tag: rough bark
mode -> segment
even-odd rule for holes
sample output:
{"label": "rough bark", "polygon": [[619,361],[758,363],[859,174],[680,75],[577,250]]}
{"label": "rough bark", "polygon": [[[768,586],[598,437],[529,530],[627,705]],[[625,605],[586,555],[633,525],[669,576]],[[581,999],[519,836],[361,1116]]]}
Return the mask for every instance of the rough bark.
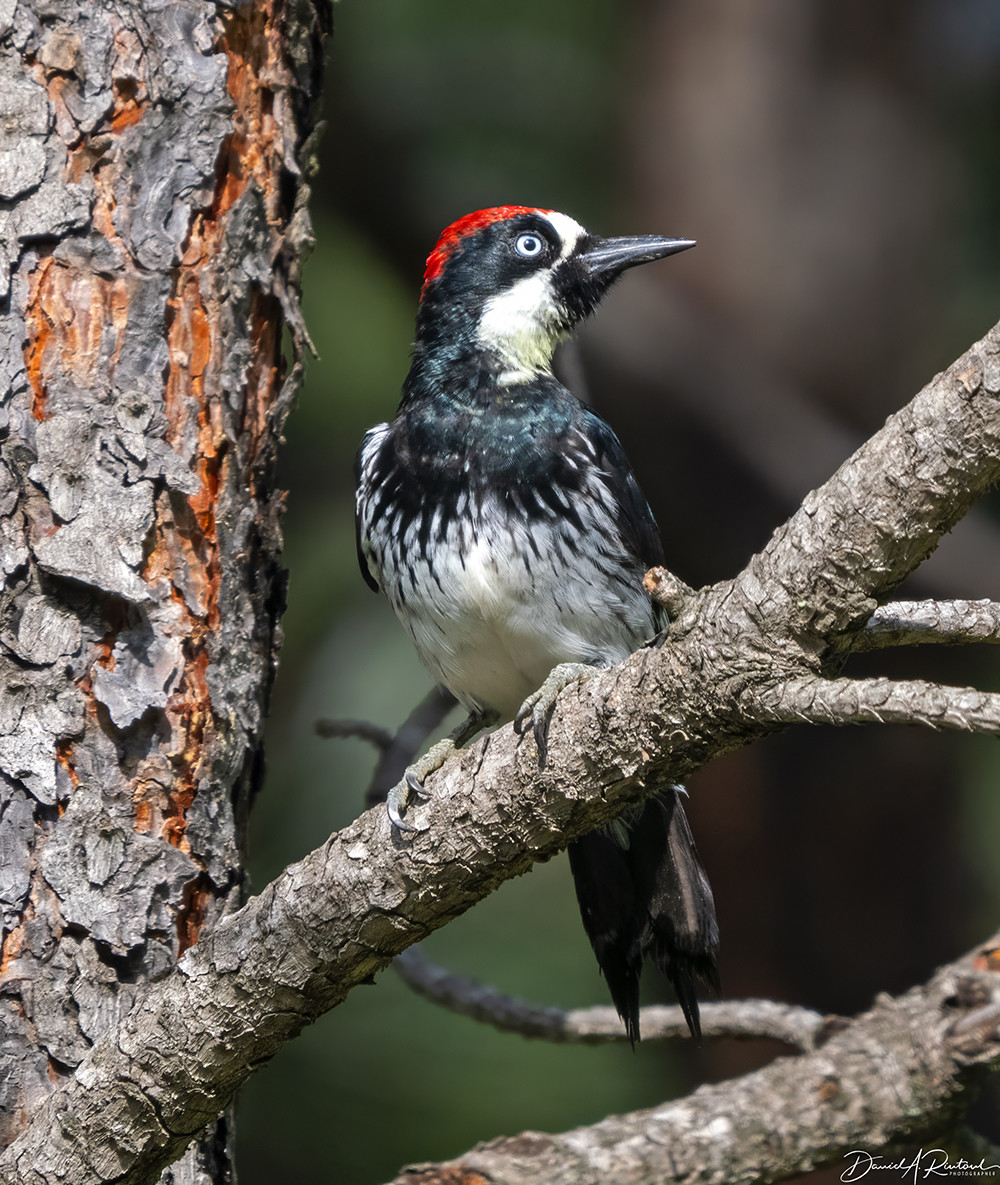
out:
{"label": "rough bark", "polygon": [[[608,1118],[592,1126],[557,1135],[529,1131],[483,1144],[456,1160],[440,1165],[412,1166],[391,1185],[535,1185],[587,1185],[612,1180],[618,1185],[662,1185],[667,1182],[714,1185],[735,1181],[771,1182],[832,1163],[848,1170],[853,1150],[879,1151],[894,1148],[944,1148],[954,1164],[960,1154],[973,1164],[984,1156],[986,1172],[961,1174],[994,1179],[1000,1168],[998,1151],[970,1140],[957,1141],[953,1129],[985,1064],[1000,1058],[1000,961],[995,950],[977,952],[939,971],[929,982],[897,998],[881,997],[870,1011],[852,1022],[833,1024],[815,1051],[793,1059],[781,1059],[741,1079],[703,1087],[690,1096],[652,1109]],[[925,1179],[934,1155],[919,1162],[913,1179]]]}
{"label": "rough bark", "polygon": [[[503,728],[451,760],[429,780],[430,801],[413,812],[423,830],[401,835],[390,828],[383,808],[375,807],[283,874],[242,909],[222,919],[183,955],[175,971],[139,993],[131,1010],[48,1100],[0,1161],[11,1182],[39,1185],[69,1176],[76,1184],[149,1181],[230,1098],[240,1083],[284,1042],[407,947],[507,880],[608,819],[666,778],[680,780],[711,757],[782,726],[781,690],[838,675],[855,636],[864,631],[879,598],[915,567],[1000,471],[1000,325],[899,412],[784,524],[735,579],[697,592],[677,591],[677,618],[665,644],[651,647],[561,694],[551,721],[547,764],[540,772],[533,738]],[[1000,723],[944,691],[937,714],[923,705],[913,718],[923,724],[961,726],[964,719],[997,735]],[[995,1021],[986,1020],[973,1061],[996,1060]],[[801,1085],[793,1074],[785,1095],[775,1073],[771,1110],[798,1099]],[[997,967],[989,962],[978,990],[994,994]],[[933,1112],[951,1096],[922,1090]],[[961,1020],[974,1019],[982,999],[964,1003]],[[955,1091],[971,1089],[971,1077],[956,1070]]]}
{"label": "rough bark", "polygon": [[[136,989],[160,976],[243,896],[242,841],[245,817],[259,771],[261,727],[271,681],[283,591],[273,467],[276,442],[298,378],[297,258],[309,238],[300,165],[318,79],[319,31],[311,4],[216,5],[195,0],[6,0],[0,6],[0,666],[0,1144],[8,1145],[130,1006]],[[167,1180],[230,1180],[226,1132],[212,1112],[207,1133]],[[288,363],[282,358],[282,324],[289,315],[294,332]]]}
{"label": "rough bark", "polygon": [[[4,939],[0,978],[5,1066],[0,1095],[4,1181],[151,1182],[219,1113],[256,1064],[408,945],[668,777],[681,778],[712,756],[800,718],[853,722],[892,718],[998,732],[995,699],[946,690],[832,681],[881,598],[925,556],[1000,472],[1000,331],[993,332],[900,413],[807,502],[734,581],[680,596],[671,639],[560,697],[541,775],[532,741],[502,729],[435,774],[416,836],[392,834],[379,808],[363,816],[238,911],[240,823],[252,788],[280,599],[275,498],[269,481],[273,447],[295,378],[280,366],[281,311],[298,326],[290,296],[303,229],[296,207],[297,166],[315,60],[312,13],[265,4],[218,11],[207,3],[22,3],[0,2],[2,132],[0,181],[8,302],[4,308],[0,560],[5,575],[0,630],[0,840]],[[948,1119],[977,1062],[996,1058],[995,965],[986,965],[952,998],[937,979],[919,1006],[898,1002],[916,1064],[909,1085],[936,1120]],[[174,1179],[225,1178],[223,1140],[202,1138]],[[773,1070],[769,1110],[806,1098],[801,1078]],[[877,1077],[889,1037],[857,1052]],[[892,1116],[878,1115],[869,1130],[892,1135]]]}
{"label": "rough bark", "polygon": [[987,642],[1000,643],[1000,604],[984,599],[975,601],[969,600],[894,602],[879,607],[867,624],[864,634],[857,638],[853,648],[855,653],[865,649],[875,650],[895,646],[935,643],[964,644]]}

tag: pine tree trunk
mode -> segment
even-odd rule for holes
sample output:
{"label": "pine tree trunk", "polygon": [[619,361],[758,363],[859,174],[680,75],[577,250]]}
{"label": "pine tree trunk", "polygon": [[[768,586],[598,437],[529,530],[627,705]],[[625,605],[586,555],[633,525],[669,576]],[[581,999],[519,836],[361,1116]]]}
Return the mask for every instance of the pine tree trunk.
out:
{"label": "pine tree trunk", "polygon": [[[272,485],[275,447],[298,377],[303,334],[296,301],[299,256],[309,236],[302,176],[320,71],[326,4],[273,0],[236,7],[186,0],[0,0],[0,927],[0,1147],[12,1142],[43,1099],[115,1019],[134,986],[160,974],[243,894],[243,835],[248,806],[261,771],[260,736],[276,651],[284,578],[278,562],[280,496]],[[173,1182],[231,1181],[227,1127],[222,1120],[161,1178]]]}

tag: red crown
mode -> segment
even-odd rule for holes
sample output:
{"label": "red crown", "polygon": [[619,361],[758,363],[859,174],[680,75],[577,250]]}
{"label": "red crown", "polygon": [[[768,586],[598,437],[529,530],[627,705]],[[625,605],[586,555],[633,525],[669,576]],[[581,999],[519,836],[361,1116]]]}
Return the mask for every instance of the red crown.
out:
{"label": "red crown", "polygon": [[550,210],[532,207],[511,205],[487,208],[465,215],[447,227],[441,234],[433,250],[427,258],[424,276],[424,289],[441,274],[447,261],[462,239],[487,226],[526,213],[536,213],[547,214]]}

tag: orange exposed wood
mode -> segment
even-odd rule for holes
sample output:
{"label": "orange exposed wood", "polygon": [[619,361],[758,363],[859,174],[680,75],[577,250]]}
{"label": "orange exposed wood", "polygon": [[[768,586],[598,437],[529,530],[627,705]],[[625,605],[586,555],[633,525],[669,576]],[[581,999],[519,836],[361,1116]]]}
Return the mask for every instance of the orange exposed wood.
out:
{"label": "orange exposed wood", "polygon": [[[159,506],[152,546],[142,575],[149,581],[167,578],[183,563],[188,597],[174,592],[187,620],[188,635],[186,671],[166,709],[175,736],[171,756],[174,778],[162,832],[175,845],[187,848],[185,815],[197,791],[202,754],[214,721],[206,677],[208,636],[217,624],[220,571],[215,518],[220,486],[232,454],[214,399],[213,379],[221,363],[220,299],[214,287],[214,276],[225,233],[225,216],[252,182],[258,187],[269,215],[278,209],[281,148],[273,115],[273,96],[267,82],[282,70],[281,45],[273,3],[243,6],[225,17],[221,46],[228,56],[228,88],[235,105],[234,129],[220,152],[216,183],[211,204],[194,215],[183,249],[167,316],[168,368],[165,391],[168,438],[180,445],[193,414],[197,422],[199,490],[187,498],[190,518],[178,521],[167,502]],[[280,379],[279,352],[280,311],[275,300],[255,292],[251,298],[251,361],[246,380],[241,441],[244,473],[250,471]],[[202,910],[186,909],[181,945],[196,941]],[[205,611],[194,613],[190,606],[192,591]]]}
{"label": "orange exposed wood", "polygon": [[63,1082],[74,1073],[71,1068],[61,1063],[50,1054],[47,1056],[47,1071],[49,1080],[53,1083],[58,1084]]}
{"label": "orange exposed wood", "polygon": [[26,321],[28,328],[28,341],[26,351],[27,374],[33,392],[32,413],[39,422],[45,418],[48,390],[44,380],[44,365],[46,352],[52,335],[53,324],[46,310],[48,295],[48,278],[54,264],[52,257],[43,257],[29,278],[29,296],[26,311]]}
{"label": "orange exposed wood", "polygon": [[255,291],[252,297],[250,314],[251,322],[251,339],[255,347],[249,370],[241,429],[246,434],[250,447],[251,472],[257,444],[266,428],[268,411],[281,378],[279,365],[280,347],[279,335],[282,322],[281,310],[277,298]]}
{"label": "orange exposed wood", "polygon": [[185,814],[195,797],[206,735],[213,725],[211,701],[205,676],[209,663],[207,651],[202,645],[186,667],[180,690],[171,697],[167,710],[174,727],[174,747],[169,755],[174,772],[163,828],[164,838],[184,851],[190,850],[185,836],[186,826]]}
{"label": "orange exposed wood", "polygon": [[[226,244],[227,214],[253,184],[259,194],[269,223],[278,228],[282,214],[280,184],[284,147],[274,115],[273,80],[286,76],[275,0],[226,12],[219,47],[228,55],[228,89],[234,105],[233,128],[220,150],[214,191],[208,205],[192,214],[165,314],[168,361],[164,390],[167,440],[180,452],[189,448],[193,424],[196,436],[194,468],[199,488],[188,497],[160,496],[142,577],[151,584],[166,584],[179,615],[176,633],[184,639],[185,668],[164,710],[172,734],[167,750],[170,772],[151,779],[137,773],[133,781],[134,827],[148,834],[158,831],[174,845],[188,851],[186,816],[203,775],[204,754],[216,727],[208,684],[208,642],[219,621],[220,566],[216,519],[220,489],[233,481],[228,466],[240,464],[239,481],[252,483],[254,464],[282,376],[280,353],[281,309],[275,297],[252,290],[248,314],[251,354],[246,375],[238,446],[228,438],[221,416],[219,377],[226,355],[222,320],[229,294],[218,290],[215,280]],[[112,280],[85,266],[42,257],[30,278],[25,356],[35,418],[41,420],[54,412],[49,403],[49,377],[68,374],[78,385],[109,384],[129,318],[128,260],[125,276]],[[125,29],[114,43],[113,106],[101,135],[80,136],[65,101],[70,92],[71,75],[50,71],[41,77],[56,111],[57,125],[67,147],[67,179],[79,183],[89,175],[94,184],[93,230],[120,248],[124,246],[114,226],[116,159],[108,138],[125,135],[142,120],[149,102],[143,79],[143,45]],[[177,925],[180,949],[196,942],[209,892],[203,885],[185,905]],[[93,664],[111,667],[115,632],[93,653]],[[97,712],[90,676],[79,683],[90,713]],[[68,745],[57,759],[75,781]],[[114,335],[108,375],[108,327]],[[96,373],[103,353],[104,374]]]}
{"label": "orange exposed wood", "polygon": [[0,944],[0,980],[5,975],[11,962],[16,959],[23,945],[25,938],[25,926],[21,923],[8,933]]}
{"label": "orange exposed wood", "polygon": [[153,828],[153,806],[147,799],[140,799],[136,800],[134,795],[135,812],[133,823],[135,831],[141,834],[149,834]]}
{"label": "orange exposed wood", "polygon": [[69,374],[79,386],[92,385],[101,356],[102,341],[106,326],[110,323],[116,333],[112,369],[117,358],[128,316],[126,284],[123,278],[112,280],[48,257],[41,260],[32,277],[27,313],[29,332],[26,360],[28,375],[34,396],[33,413],[39,421],[47,416],[49,370],[54,367],[62,374]]}
{"label": "orange exposed wood", "polygon": [[72,786],[76,788],[79,778],[72,761],[73,751],[72,742],[64,739],[58,743],[57,747],[56,756],[57,763],[63,768],[67,775]]}
{"label": "orange exposed wood", "polygon": [[146,106],[145,87],[131,78],[114,79],[113,88],[115,102],[111,125],[116,134],[139,122]]}
{"label": "orange exposed wood", "polygon": [[178,957],[196,943],[212,899],[211,883],[203,873],[186,887],[182,907],[177,916]]}
{"label": "orange exposed wood", "polygon": [[1000,947],[984,949],[974,961],[974,965],[977,970],[986,971],[1000,972]]}

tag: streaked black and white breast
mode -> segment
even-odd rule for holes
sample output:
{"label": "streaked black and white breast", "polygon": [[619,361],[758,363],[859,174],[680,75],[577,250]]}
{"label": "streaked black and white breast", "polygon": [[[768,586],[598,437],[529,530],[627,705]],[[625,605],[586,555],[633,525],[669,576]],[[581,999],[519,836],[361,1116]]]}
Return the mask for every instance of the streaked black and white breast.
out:
{"label": "streaked black and white breast", "polygon": [[372,584],[382,587],[432,676],[452,691],[468,710],[493,709],[508,719],[558,664],[570,661],[606,665],[619,661],[654,634],[661,624],[641,582],[644,571],[662,558],[656,527],[617,440],[604,422],[549,377],[536,380],[536,391],[522,386],[507,390],[508,408],[479,409],[424,401],[392,423],[379,425],[366,434],[360,454],[357,514],[359,555]]}

